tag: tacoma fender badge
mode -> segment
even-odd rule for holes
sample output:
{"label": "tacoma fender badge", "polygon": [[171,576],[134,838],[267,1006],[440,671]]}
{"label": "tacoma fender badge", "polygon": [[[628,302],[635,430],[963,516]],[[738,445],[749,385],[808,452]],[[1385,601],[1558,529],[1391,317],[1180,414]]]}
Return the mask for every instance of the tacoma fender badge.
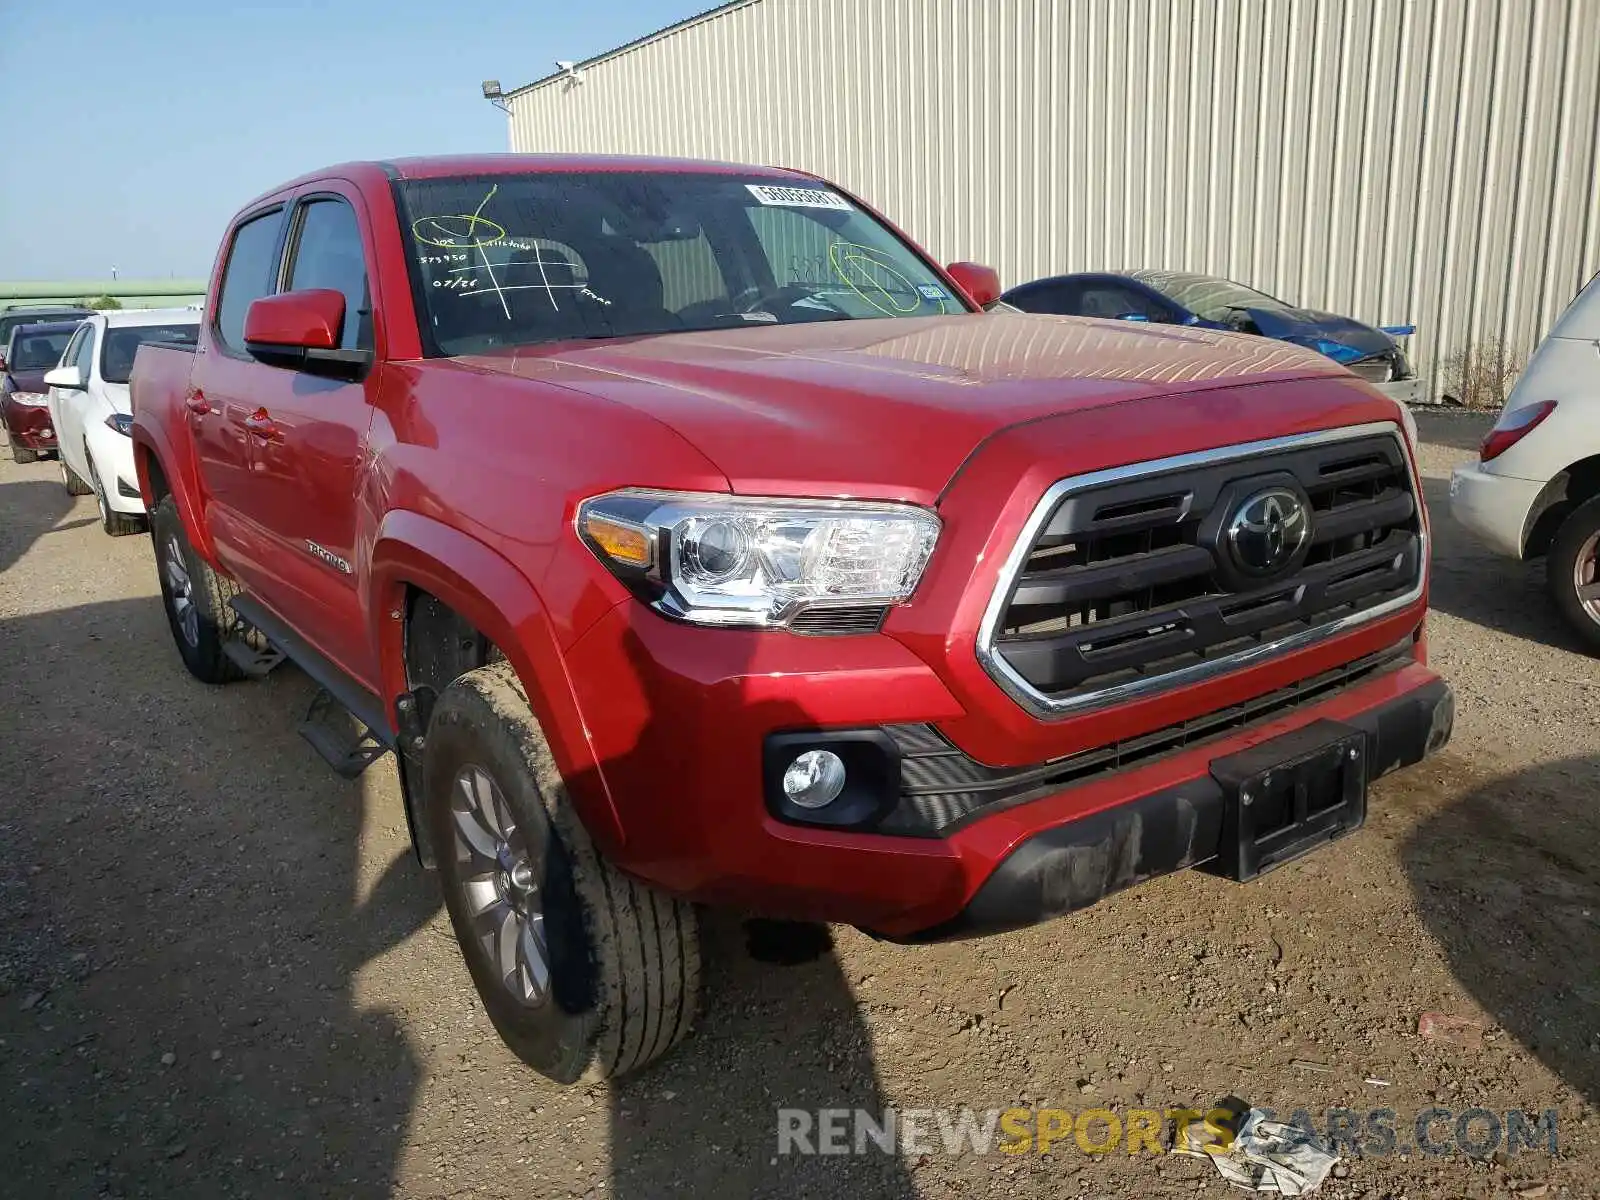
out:
{"label": "tacoma fender badge", "polygon": [[308,539],[305,544],[310,553],[330,566],[347,575],[352,573],[352,567],[348,560],[335,554],[324,547]]}

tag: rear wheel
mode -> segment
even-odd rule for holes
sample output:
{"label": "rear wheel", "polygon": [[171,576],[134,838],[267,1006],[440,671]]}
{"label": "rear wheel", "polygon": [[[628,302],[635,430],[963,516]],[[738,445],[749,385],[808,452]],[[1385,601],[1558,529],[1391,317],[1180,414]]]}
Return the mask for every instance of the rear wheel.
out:
{"label": "rear wheel", "polygon": [[104,487],[92,457],[86,455],[90,473],[89,490],[95,495],[103,530],[108,536],[118,537],[141,532],[144,527],[143,519],[137,515],[121,513],[111,508],[105,494]]}
{"label": "rear wheel", "polygon": [[184,530],[175,502],[169,494],[158,502],[151,514],[152,534],[164,607],[178,651],[190,673],[205,683],[220,684],[243,678],[245,673],[223,652],[226,630],[232,623],[232,613],[226,602],[239,591],[235,585],[212,569],[193,549]]}
{"label": "rear wheel", "polygon": [[1600,497],[1595,497],[1571,512],[1558,528],[1547,555],[1547,583],[1555,605],[1593,654],[1600,655]]}
{"label": "rear wheel", "polygon": [[63,484],[70,495],[81,496],[93,494],[94,489],[88,484],[67,464],[64,455],[58,455],[58,463]]}
{"label": "rear wheel", "polygon": [[644,1066],[683,1039],[695,1014],[700,970],[698,931],[694,907],[627,878],[603,859],[586,833],[514,672],[503,662],[466,673],[444,690],[433,710],[425,738],[423,793],[446,904],[472,978],[491,1020],[507,1045],[536,1071],[560,1083],[615,1076]]}

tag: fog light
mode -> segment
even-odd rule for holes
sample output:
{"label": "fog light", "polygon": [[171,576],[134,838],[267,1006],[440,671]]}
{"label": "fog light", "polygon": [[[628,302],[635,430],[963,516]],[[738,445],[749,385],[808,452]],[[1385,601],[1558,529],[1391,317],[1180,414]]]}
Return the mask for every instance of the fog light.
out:
{"label": "fog light", "polygon": [[838,797],[844,788],[846,777],[843,761],[837,754],[826,750],[809,750],[798,755],[783,773],[782,786],[786,798],[799,807],[813,809],[824,807]]}

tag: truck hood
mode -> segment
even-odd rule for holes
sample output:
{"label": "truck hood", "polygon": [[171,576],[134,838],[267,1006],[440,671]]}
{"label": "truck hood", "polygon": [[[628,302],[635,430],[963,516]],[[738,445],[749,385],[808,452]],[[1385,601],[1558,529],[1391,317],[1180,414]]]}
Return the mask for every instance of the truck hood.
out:
{"label": "truck hood", "polygon": [[979,443],[998,430],[1025,421],[1179,392],[1344,372],[1329,359],[1293,345],[1229,332],[1015,313],[809,323],[525,347],[458,358],[461,366],[574,390],[638,409],[670,427],[709,458],[739,493],[895,498],[931,503]]}
{"label": "truck hood", "polygon": [[107,381],[102,383],[101,387],[102,393],[113,409],[118,413],[127,414],[132,413],[129,385],[115,383]]}

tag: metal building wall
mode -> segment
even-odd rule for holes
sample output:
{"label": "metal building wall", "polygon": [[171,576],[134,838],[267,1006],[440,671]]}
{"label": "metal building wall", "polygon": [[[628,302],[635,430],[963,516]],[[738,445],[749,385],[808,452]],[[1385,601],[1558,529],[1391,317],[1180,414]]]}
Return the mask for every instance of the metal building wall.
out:
{"label": "metal building wall", "polygon": [[1139,264],[1224,274],[1295,302],[1385,323],[1416,322],[1412,352],[1437,388],[1445,359],[1496,339],[1525,354],[1600,264],[1600,0],[747,0],[585,64],[581,83],[549,78],[512,94],[510,132],[513,150],[645,153],[795,165],[835,179],[885,211],[942,259],[970,258],[995,264],[1007,286],[1049,273]]}

